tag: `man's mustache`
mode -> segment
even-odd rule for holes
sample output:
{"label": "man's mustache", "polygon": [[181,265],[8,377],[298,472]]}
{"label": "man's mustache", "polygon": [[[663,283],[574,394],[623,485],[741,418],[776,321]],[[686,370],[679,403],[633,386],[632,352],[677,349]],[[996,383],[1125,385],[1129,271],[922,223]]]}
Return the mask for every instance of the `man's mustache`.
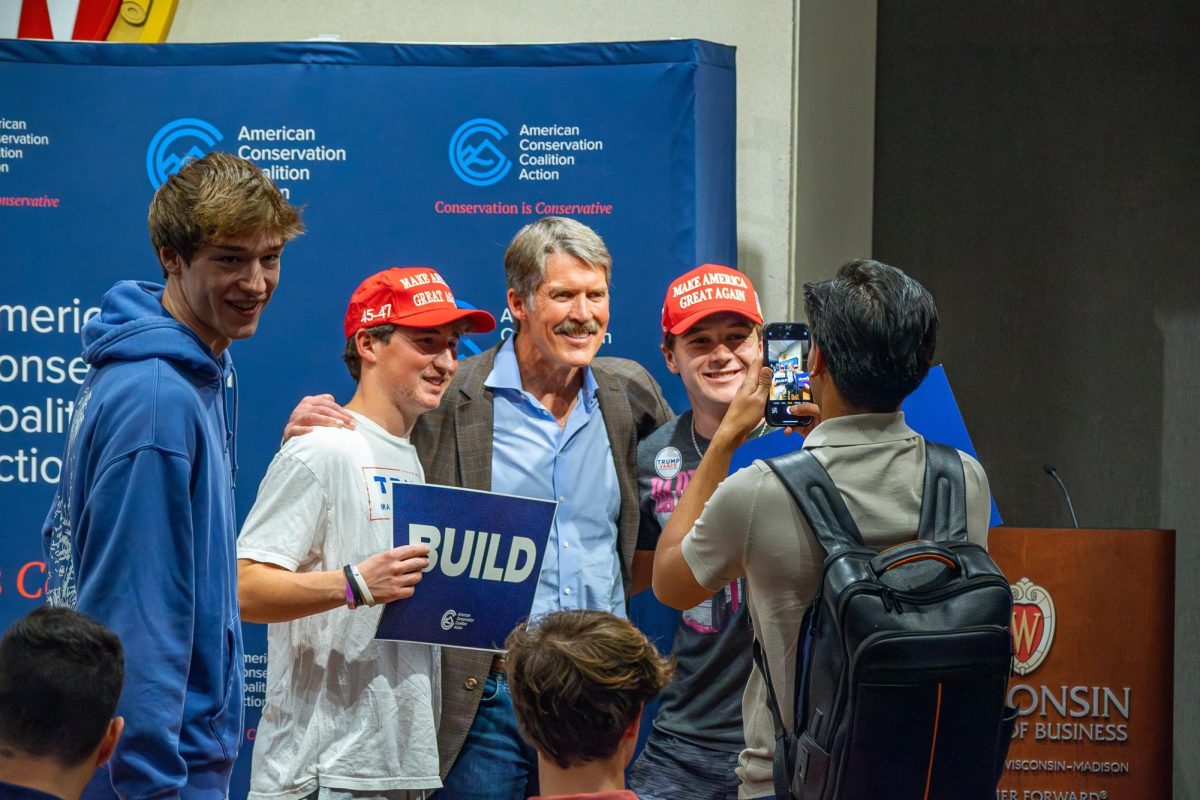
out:
{"label": "man's mustache", "polygon": [[581,323],[569,320],[560,323],[553,328],[553,333],[571,336],[593,335],[599,333],[601,329],[598,323],[593,320]]}

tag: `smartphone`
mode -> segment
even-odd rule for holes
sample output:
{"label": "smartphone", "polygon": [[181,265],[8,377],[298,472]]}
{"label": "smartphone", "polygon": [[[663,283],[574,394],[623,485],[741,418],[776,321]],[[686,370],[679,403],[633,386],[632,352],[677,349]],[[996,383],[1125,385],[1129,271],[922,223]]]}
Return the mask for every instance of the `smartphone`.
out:
{"label": "smartphone", "polygon": [[772,370],[772,383],[765,410],[765,420],[770,425],[779,427],[808,425],[813,421],[811,416],[796,417],[789,414],[787,410],[789,406],[799,402],[811,402],[812,397],[809,385],[808,360],[810,337],[808,325],[798,322],[766,324],[764,331],[765,365]]}

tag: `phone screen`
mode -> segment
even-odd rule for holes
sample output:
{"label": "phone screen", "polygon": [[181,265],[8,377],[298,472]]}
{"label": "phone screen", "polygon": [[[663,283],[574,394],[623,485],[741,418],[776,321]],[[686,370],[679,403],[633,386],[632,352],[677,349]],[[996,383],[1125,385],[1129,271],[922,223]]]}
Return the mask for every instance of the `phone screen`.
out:
{"label": "phone screen", "polygon": [[764,327],[764,339],[766,351],[766,365],[772,370],[772,382],[765,412],[766,421],[772,426],[795,426],[809,423],[807,418],[802,419],[788,414],[787,407],[799,402],[808,402],[812,401],[807,364],[810,341],[808,326],[803,323],[771,323]]}

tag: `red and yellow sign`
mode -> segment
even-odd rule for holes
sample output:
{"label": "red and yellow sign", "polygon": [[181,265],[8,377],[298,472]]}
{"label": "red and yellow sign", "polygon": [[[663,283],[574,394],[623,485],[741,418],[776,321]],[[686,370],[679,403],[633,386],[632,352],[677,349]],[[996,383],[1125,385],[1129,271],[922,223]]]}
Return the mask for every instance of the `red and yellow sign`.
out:
{"label": "red and yellow sign", "polygon": [[[51,4],[46,0],[20,0],[19,14],[11,20],[7,17],[0,18],[0,37],[30,39],[44,39],[156,43],[165,42],[173,20],[178,0],[64,0]],[[15,23],[17,29],[13,30],[7,26]]]}

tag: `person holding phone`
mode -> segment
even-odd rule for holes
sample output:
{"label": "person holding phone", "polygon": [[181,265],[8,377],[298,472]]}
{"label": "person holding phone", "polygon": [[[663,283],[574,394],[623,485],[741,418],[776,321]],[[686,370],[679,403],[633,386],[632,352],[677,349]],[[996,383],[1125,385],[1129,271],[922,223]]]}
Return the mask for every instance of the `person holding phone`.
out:
{"label": "person holding phone", "polygon": [[[868,546],[883,547],[911,540],[918,528],[925,474],[925,439],[906,424],[899,405],[923,380],[932,363],[939,323],[933,297],[916,281],[892,266],[862,259],[844,264],[832,279],[804,285],[805,312],[812,329],[808,360],[809,384],[823,421],[805,437],[804,447],[826,468]],[[706,452],[664,528],[654,556],[653,585],[656,596],[672,608],[692,608],[740,577],[746,581],[748,610],[768,664],[781,708],[793,707],[798,631],[820,575],[825,554],[784,485],[770,467],[760,460],[729,476],[733,453],[756,430],[773,381],[772,372],[756,363],[747,369]],[[762,672],[752,670],[743,700],[746,743],[738,768],[744,798],[775,797],[772,766],[775,749],[775,733]],[[969,540],[985,543],[991,504],[986,474],[975,459],[962,453]]]}
{"label": "person holding phone", "polygon": [[[668,369],[681,377],[691,408],[658,428],[638,447],[638,482],[641,510],[633,592],[643,589],[650,583],[649,565],[660,534],[700,462],[748,370],[756,370],[762,359],[762,317],[754,287],[747,276],[726,266],[705,264],[676,278],[668,287],[662,313],[663,353]],[[663,690],[659,711],[645,748],[630,770],[630,787],[644,800],[663,798],[736,798],[739,782],[734,770],[744,744],[741,699],[752,666],[751,647],[753,638],[745,602],[744,581],[739,578],[682,614],[671,651],[677,662],[676,678]],[[817,407],[810,404],[790,409],[797,414],[818,415]]]}

